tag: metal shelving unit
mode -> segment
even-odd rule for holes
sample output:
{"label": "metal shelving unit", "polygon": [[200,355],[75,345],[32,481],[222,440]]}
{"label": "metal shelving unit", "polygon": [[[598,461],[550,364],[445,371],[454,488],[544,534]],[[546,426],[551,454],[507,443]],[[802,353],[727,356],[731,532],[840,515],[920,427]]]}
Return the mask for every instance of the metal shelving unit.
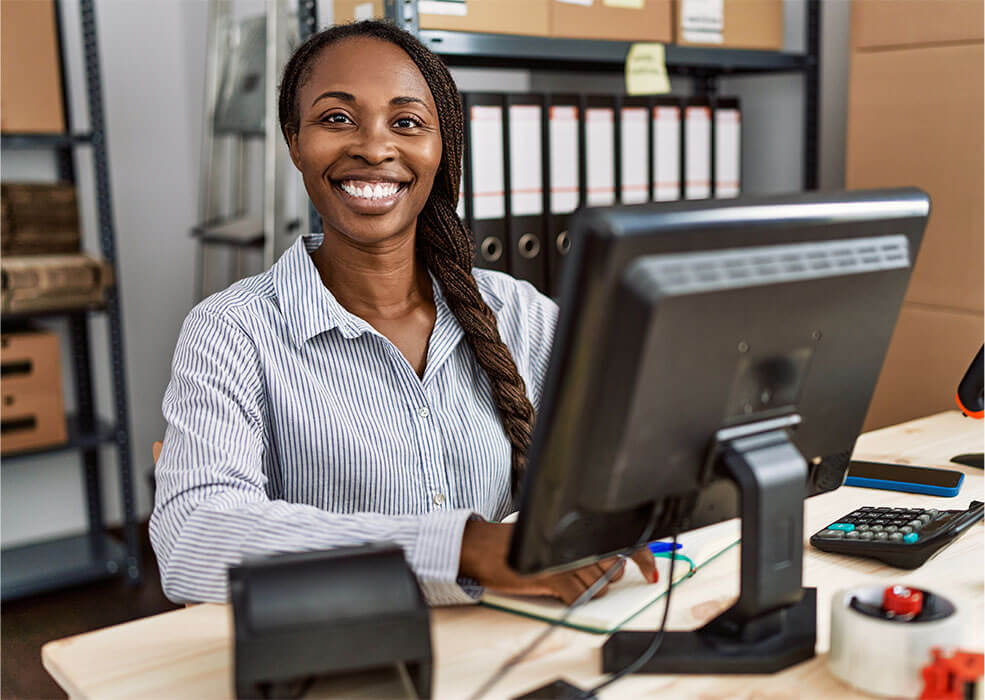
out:
{"label": "metal shelving unit", "polygon": [[[68,321],[77,412],[68,416],[68,441],[61,445],[2,456],[5,462],[68,451],[80,452],[86,490],[88,529],[86,533],[2,550],[2,597],[4,601],[117,575],[123,575],[134,586],[141,581],[139,545],[131,473],[131,452],[119,283],[107,289],[104,307],[2,315],[4,325],[23,322],[36,318],[64,318]],[[64,45],[58,0],[54,0],[62,79],[62,98],[68,134],[0,134],[2,148],[55,150],[58,178],[75,183],[75,147],[92,148],[101,257],[113,267],[114,279],[119,281],[103,109],[101,69],[99,61],[94,0],[80,0],[90,132],[73,133],[67,89],[68,77],[63,50]],[[97,417],[93,387],[88,315],[95,312],[105,314],[108,328],[115,420],[109,423]],[[113,445],[117,450],[124,537],[122,544],[105,533],[100,464],[100,448]]]}
{"label": "metal shelving unit", "polygon": [[[419,29],[417,0],[384,0],[386,18],[415,35],[450,66],[515,68],[545,70],[618,72],[623,70],[630,42],[505,35]],[[818,187],[819,108],[820,0],[806,0],[806,49],[804,53],[681,46],[668,44],[665,51],[667,69],[671,74],[692,77],[696,96],[713,98],[718,95],[718,78],[737,75],[802,73],[805,103],[803,188],[807,191]]]}

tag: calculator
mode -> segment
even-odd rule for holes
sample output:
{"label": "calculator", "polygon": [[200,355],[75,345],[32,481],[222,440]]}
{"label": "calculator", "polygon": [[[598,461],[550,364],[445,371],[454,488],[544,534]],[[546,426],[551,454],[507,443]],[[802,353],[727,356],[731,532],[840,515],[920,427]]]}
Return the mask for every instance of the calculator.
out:
{"label": "calculator", "polygon": [[967,510],[948,510],[892,507],[863,507],[851,512],[810,537],[811,545],[823,551],[872,558],[898,568],[915,569],[983,517],[983,502],[973,500]]}

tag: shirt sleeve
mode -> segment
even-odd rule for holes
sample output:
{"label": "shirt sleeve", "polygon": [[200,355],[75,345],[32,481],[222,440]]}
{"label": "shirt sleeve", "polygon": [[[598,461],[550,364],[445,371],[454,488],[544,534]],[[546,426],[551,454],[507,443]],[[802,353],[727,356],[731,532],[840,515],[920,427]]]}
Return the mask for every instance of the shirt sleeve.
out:
{"label": "shirt sleeve", "polygon": [[477,589],[457,577],[464,525],[472,513],[465,509],[401,516],[371,513],[335,514],[313,506],[269,499],[264,465],[270,464],[263,375],[258,354],[247,333],[234,322],[197,307],[183,323],[172,366],[172,378],[164,396],[163,411],[167,424],[163,450],[155,467],[156,499],[150,522],[150,538],[159,563],[163,591],[172,602],[224,602],[228,600],[228,567],[252,556],[323,549],[388,541],[400,546],[432,606],[475,602]]}
{"label": "shirt sleeve", "polygon": [[528,282],[522,281],[517,285],[522,307],[525,308],[528,356],[531,401],[535,411],[539,411],[554,341],[559,312],[558,306],[552,299],[541,293]]}

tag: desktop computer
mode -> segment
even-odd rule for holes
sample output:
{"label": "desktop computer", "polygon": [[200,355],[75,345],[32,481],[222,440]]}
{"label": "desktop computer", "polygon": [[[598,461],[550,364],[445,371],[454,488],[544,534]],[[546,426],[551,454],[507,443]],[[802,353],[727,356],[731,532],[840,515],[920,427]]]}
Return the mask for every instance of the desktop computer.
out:
{"label": "desktop computer", "polygon": [[[921,242],[930,207],[928,195],[914,188],[654,204],[582,210],[571,221],[572,248],[562,284],[559,321],[546,386],[534,433],[509,564],[524,574],[588,563],[676,533],[740,516],[742,520],[740,595],[734,606],[700,630],[667,633],[658,652],[639,671],[659,673],[759,673],[775,671],[814,656],[816,615],[814,590],[802,587],[803,499],[841,486],[879,374]],[[602,668],[609,673],[626,667],[651,644],[653,632],[618,632],[605,643]]]}

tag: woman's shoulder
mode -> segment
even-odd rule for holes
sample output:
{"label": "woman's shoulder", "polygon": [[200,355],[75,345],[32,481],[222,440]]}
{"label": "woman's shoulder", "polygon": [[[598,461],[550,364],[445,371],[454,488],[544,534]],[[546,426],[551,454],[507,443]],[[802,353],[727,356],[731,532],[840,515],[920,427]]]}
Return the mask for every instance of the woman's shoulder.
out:
{"label": "woman's shoulder", "polygon": [[186,321],[197,318],[205,318],[222,325],[231,325],[246,329],[255,325],[256,319],[267,317],[275,300],[274,288],[267,271],[253,276],[244,278],[219,291],[208,296],[196,304],[189,312]]}
{"label": "woman's shoulder", "polygon": [[525,315],[531,312],[538,313],[556,313],[557,305],[553,300],[539,291],[531,283],[502,272],[481,268],[473,268],[473,274],[480,292],[485,300],[495,312],[508,311],[520,312]]}

